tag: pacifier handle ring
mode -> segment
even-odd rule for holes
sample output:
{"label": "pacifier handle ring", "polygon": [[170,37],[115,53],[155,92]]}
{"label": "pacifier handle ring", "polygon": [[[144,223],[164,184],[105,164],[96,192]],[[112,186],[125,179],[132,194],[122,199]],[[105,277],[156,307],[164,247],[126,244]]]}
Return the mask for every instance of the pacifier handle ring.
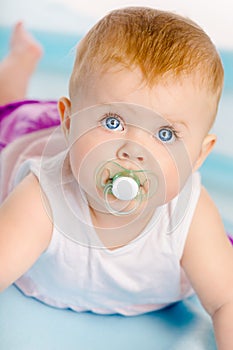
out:
{"label": "pacifier handle ring", "polygon": [[106,186],[104,190],[104,196],[106,208],[107,208],[109,212],[115,215],[122,216],[131,214],[136,211],[140,204],[141,204],[142,198],[140,194],[140,198],[137,196],[139,199],[139,200],[131,210],[127,211],[124,212],[124,211],[121,212],[113,209],[110,204],[107,197],[108,197],[109,191],[113,190],[112,189],[112,184],[110,184]]}

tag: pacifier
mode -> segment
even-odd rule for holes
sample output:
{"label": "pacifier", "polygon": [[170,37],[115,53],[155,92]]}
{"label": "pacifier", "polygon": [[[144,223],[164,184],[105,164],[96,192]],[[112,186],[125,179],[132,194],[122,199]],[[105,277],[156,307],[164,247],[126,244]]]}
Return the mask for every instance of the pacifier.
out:
{"label": "pacifier", "polygon": [[[96,173],[96,181],[97,187],[103,191],[106,209],[111,213],[115,215],[127,215],[135,212],[144,199],[152,196],[156,192],[158,180],[155,174],[147,170],[135,170],[127,169],[113,161],[109,161],[101,166]],[[111,195],[115,198],[117,202],[121,201],[123,202],[119,209],[119,204],[109,200],[109,195]],[[126,208],[130,205],[130,209]]]}

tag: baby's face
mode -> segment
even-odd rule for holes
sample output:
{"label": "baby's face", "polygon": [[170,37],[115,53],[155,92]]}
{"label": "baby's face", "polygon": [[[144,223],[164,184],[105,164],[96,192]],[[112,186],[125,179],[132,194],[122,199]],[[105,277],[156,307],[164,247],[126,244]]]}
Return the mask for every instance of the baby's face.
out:
{"label": "baby's face", "polygon": [[[70,160],[73,173],[82,188],[86,193],[91,204],[102,209],[103,201],[103,196],[96,183],[96,175],[100,166],[106,162],[112,160],[127,169],[142,170],[148,170],[155,174],[158,184],[156,193],[150,200],[153,206],[162,205],[176,196],[181,190],[190,174],[198,167],[214,143],[214,136],[208,138],[208,145],[205,138],[215,109],[214,98],[202,89],[195,87],[191,79],[186,79],[158,84],[151,88],[140,83],[141,77],[138,71],[121,70],[117,72],[111,72],[96,76],[86,83],[86,87],[72,99],[70,109],[71,121],[69,130]],[[107,169],[101,181],[108,181],[109,169]],[[149,191],[147,187],[144,191]]]}

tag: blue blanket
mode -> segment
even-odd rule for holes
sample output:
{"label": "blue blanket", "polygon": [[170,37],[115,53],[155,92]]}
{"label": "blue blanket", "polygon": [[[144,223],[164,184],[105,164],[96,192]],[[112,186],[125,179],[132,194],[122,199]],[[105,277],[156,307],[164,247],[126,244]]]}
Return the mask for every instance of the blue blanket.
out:
{"label": "blue blanket", "polygon": [[126,317],[117,315],[107,316],[97,315],[90,313],[76,313],[70,310],[56,309],[43,304],[35,299],[26,297],[13,285],[0,294],[0,350],[143,350],[215,350],[216,348],[211,320],[201,306],[196,296],[190,298],[163,310],[134,317]]}

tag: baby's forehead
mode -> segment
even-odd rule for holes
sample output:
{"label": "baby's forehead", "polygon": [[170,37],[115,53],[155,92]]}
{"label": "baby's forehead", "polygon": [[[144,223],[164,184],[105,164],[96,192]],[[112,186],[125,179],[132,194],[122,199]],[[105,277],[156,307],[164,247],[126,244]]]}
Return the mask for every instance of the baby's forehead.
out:
{"label": "baby's forehead", "polygon": [[177,77],[170,75],[165,76],[152,86],[148,86],[139,69],[130,70],[125,68],[120,70],[119,67],[115,70],[97,74],[86,80],[86,84],[82,85],[82,91],[76,93],[72,99],[72,113],[76,114],[78,108],[80,111],[80,116],[79,120],[85,120],[90,122],[102,117],[108,113],[114,113],[120,117],[125,123],[151,129],[161,125],[179,124],[194,123],[200,119],[204,128],[204,120],[209,119],[209,115],[215,115],[216,98],[213,94],[205,85],[200,82],[200,77],[194,74]]}

